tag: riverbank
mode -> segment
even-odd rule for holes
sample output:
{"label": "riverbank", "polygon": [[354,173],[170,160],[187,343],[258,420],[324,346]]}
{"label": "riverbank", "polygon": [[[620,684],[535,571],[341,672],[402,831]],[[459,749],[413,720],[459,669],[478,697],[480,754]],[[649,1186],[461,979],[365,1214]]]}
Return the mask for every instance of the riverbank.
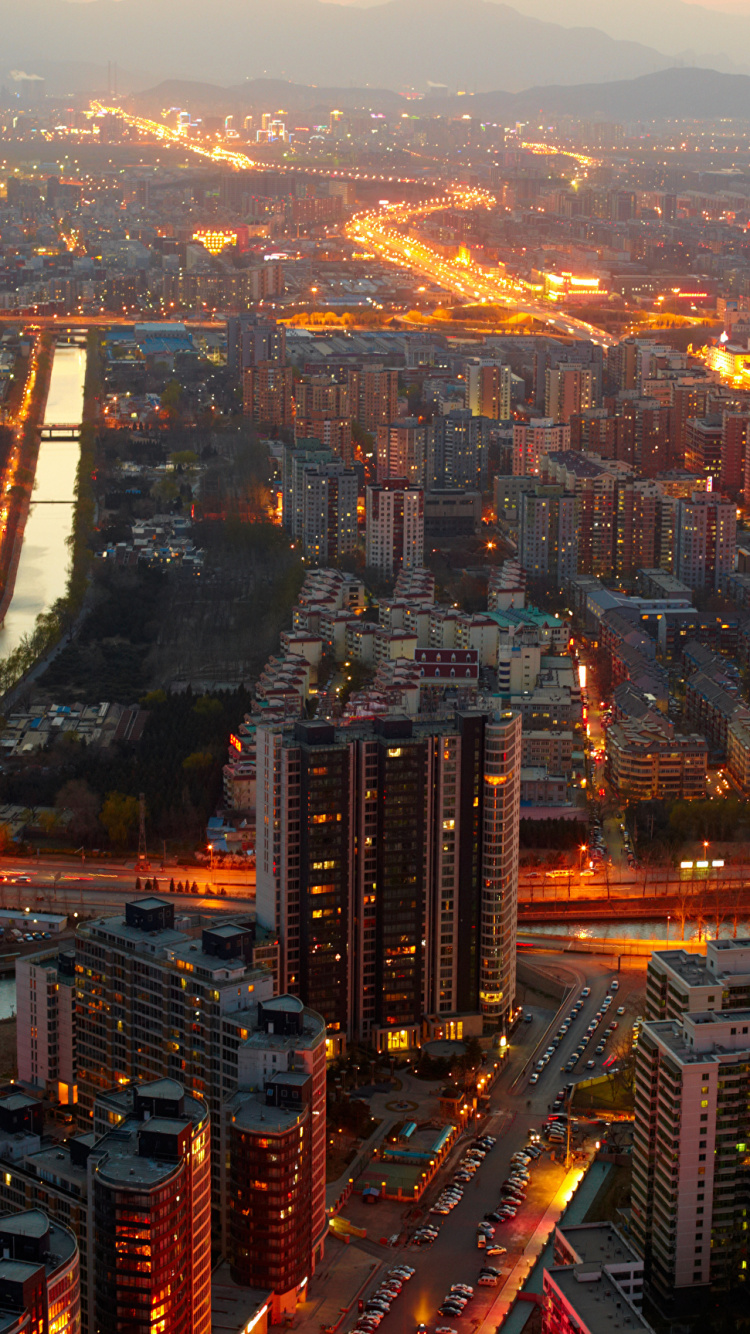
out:
{"label": "riverbank", "polygon": [[[37,403],[34,432],[37,454],[34,494],[30,494],[28,517],[20,550],[14,590],[0,634],[0,689],[3,695],[26,680],[29,674],[71,628],[84,600],[85,585],[79,597],[71,596],[73,562],[71,558],[77,509],[76,492],[80,476],[81,449],[79,439],[45,440],[40,448],[38,441],[40,411]],[[52,364],[46,399],[45,422],[82,420],[87,358],[79,348],[61,346]]]}
{"label": "riverbank", "polygon": [[29,371],[19,410],[20,423],[17,438],[18,459],[13,474],[9,502],[8,522],[0,550],[0,626],[4,623],[14,592],[32,496],[41,441],[40,432],[46,408],[52,369],[54,338],[48,330],[40,334],[31,356]]}

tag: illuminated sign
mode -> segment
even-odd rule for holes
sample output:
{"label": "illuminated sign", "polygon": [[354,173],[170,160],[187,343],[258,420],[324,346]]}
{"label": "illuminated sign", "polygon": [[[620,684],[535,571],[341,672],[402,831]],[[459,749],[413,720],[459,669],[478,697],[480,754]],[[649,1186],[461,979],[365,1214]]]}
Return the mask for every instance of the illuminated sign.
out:
{"label": "illuminated sign", "polygon": [[235,245],[237,241],[237,230],[211,230],[207,229],[194,232],[192,240],[201,244],[212,254],[219,254],[225,247]]}

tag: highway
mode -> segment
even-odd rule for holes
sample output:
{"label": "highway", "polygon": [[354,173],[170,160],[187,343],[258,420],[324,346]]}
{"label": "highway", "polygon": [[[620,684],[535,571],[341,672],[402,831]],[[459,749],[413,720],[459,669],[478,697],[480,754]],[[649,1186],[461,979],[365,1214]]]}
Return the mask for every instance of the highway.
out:
{"label": "highway", "polygon": [[[494,1330],[522,1282],[531,1261],[540,1250],[581,1174],[579,1167],[567,1173],[563,1163],[552,1163],[546,1153],[531,1169],[532,1180],[527,1199],[514,1220],[497,1226],[496,1241],[507,1248],[508,1255],[488,1258],[476,1246],[476,1223],[498,1204],[500,1184],[507,1175],[510,1157],[525,1144],[530,1127],[541,1128],[556,1093],[568,1080],[585,1076],[585,1070],[566,1076],[559,1071],[604,998],[613,974],[594,960],[587,959],[584,973],[573,963],[570,971],[580,984],[591,986],[591,994],[576,1022],[536,1084],[529,1087],[527,1072],[547,1044],[548,1031],[553,1034],[570,1006],[564,1004],[557,1013],[534,1010],[534,1023],[517,1028],[506,1069],[501,1074],[491,1094],[491,1114],[480,1130],[497,1135],[499,1140],[469,1184],[459,1205],[445,1218],[429,1215],[429,1207],[454,1172],[454,1155],[432,1183],[423,1212],[440,1226],[439,1239],[430,1247],[406,1246],[402,1251],[389,1250],[379,1273],[368,1290],[373,1291],[387,1269],[400,1261],[413,1265],[417,1273],[405,1286],[380,1327],[381,1334],[414,1334],[418,1324],[424,1321],[430,1334],[441,1324],[466,1334],[480,1327]],[[627,1033],[640,1004],[640,997],[629,998],[643,987],[643,974],[621,976],[620,988],[610,1010],[622,1004],[628,1007],[617,1036]],[[476,1293],[461,1317],[439,1317],[437,1308],[452,1283],[473,1285]],[[500,1284],[493,1289],[476,1286],[481,1263],[489,1263],[504,1272]],[[597,1128],[582,1126],[589,1134],[588,1153],[592,1152]],[[356,1314],[343,1325],[343,1334],[348,1334],[356,1321]],[[462,1152],[474,1136],[470,1131],[461,1141]],[[379,1225],[373,1215],[371,1234],[377,1237]]]}
{"label": "highway", "polygon": [[[157,877],[159,892],[173,901],[180,910],[237,912],[254,910],[255,901],[255,867],[239,870],[191,866],[185,868],[169,864],[162,872],[158,858],[154,858],[148,871],[138,871],[133,861],[115,862],[92,860],[77,864],[71,858],[46,858],[39,861],[1,858],[0,866],[0,909],[35,912],[44,912],[86,915],[120,911],[126,901],[145,891],[136,891],[135,882],[139,875],[143,886],[148,878]],[[170,879],[179,882],[198,883],[199,894],[169,894]]]}
{"label": "highway", "polygon": [[[506,306],[510,313],[529,315],[547,325],[551,334],[556,332],[580,339],[589,339],[606,348],[614,346],[617,340],[595,326],[566,314],[555,314],[553,306],[528,299],[522,285],[511,278],[496,276],[468,257],[448,259],[421,239],[405,230],[412,219],[440,206],[431,200],[425,205],[389,205],[357,215],[347,224],[346,232],[349,237],[370,248],[386,260],[406,268],[439,284],[468,304],[488,303]],[[483,191],[466,189],[459,194],[458,207],[495,207],[494,198]],[[448,208],[451,202],[447,198],[443,206]]]}

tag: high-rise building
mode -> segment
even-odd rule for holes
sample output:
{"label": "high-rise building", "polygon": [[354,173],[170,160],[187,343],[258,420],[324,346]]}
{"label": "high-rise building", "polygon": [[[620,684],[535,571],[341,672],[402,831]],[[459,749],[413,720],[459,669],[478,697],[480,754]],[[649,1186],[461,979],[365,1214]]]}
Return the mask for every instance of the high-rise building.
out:
{"label": "high-rise building", "polygon": [[618,479],[629,475],[629,469],[613,461],[605,462],[590,455],[565,450],[550,452],[543,461],[543,476],[546,481],[562,486],[566,492],[575,494],[577,503],[578,551],[578,573],[602,577],[611,573],[614,558],[613,543],[614,536],[615,488]]}
{"label": "high-rise building", "polygon": [[350,406],[361,427],[375,436],[379,427],[386,426],[398,417],[398,370],[373,367],[349,373]]}
{"label": "high-rise building", "polygon": [[723,412],[722,420],[721,463],[718,483],[719,489],[725,494],[734,498],[746,491],[746,479],[750,453],[747,448],[750,417],[747,413]]}
{"label": "high-rise building", "polygon": [[512,375],[510,367],[494,363],[470,362],[467,369],[467,404],[473,415],[495,420],[508,421],[511,415],[511,381]]}
{"label": "high-rise building", "polygon": [[[231,921],[218,921],[197,940],[174,927],[174,905],[153,897],[126,903],[125,914],[81,924],[76,935],[76,1055],[79,1095],[79,1120],[84,1128],[90,1127],[96,1099],[115,1083],[172,1078],[182,1083],[190,1094],[207,1100],[214,1124],[220,1124],[222,1100],[236,1091],[238,1033],[248,1027],[258,1001],[273,996],[273,973],[252,968],[252,927]],[[217,1136],[213,1139],[214,1226],[219,1245],[224,1223],[219,1198],[223,1177]]]}
{"label": "high-rise building", "polygon": [[53,951],[18,959],[16,967],[18,1081],[33,1090],[43,1090],[47,1095],[64,1104],[75,1103],[77,1096],[74,1049],[75,966],[75,951]]}
{"label": "high-rise building", "polygon": [[687,422],[691,419],[704,417],[708,410],[708,403],[711,386],[709,381],[675,383],[672,390],[674,449],[675,466],[682,468],[684,464],[687,436]]}
{"label": "high-rise building", "polygon": [[[76,1053],[80,1108],[85,1119],[93,1116],[95,1097],[116,1083],[169,1076],[182,1082],[193,1095],[208,1097],[211,1113],[218,1116],[221,1075],[222,1025],[226,1014],[254,1006],[258,998],[271,998],[272,975],[248,966],[253,932],[241,925],[216,923],[197,940],[174,927],[174,905],[154,897],[127,902],[124,914],[81,924],[76,935]],[[168,1030],[161,1024],[164,1013],[170,1016]]]}
{"label": "high-rise building", "polygon": [[702,956],[679,949],[654,951],[647,970],[646,1017],[637,1049],[633,1184],[632,1233],[646,1260],[646,1281],[659,1301],[694,1301],[696,1288],[721,1287],[744,1281],[747,1260],[748,1162],[747,1072],[750,1053],[750,938],[709,940]]}
{"label": "high-rise building", "polygon": [[652,954],[647,970],[646,993],[646,1017],[651,1020],[679,1020],[684,1014],[701,1013],[707,1010],[730,1010],[747,1008],[750,1004],[750,939],[741,938],[706,941],[705,954],[697,954],[680,949],[658,950]]}
{"label": "high-rise building", "polygon": [[357,474],[316,440],[306,440],[293,445],[284,445],[282,459],[282,504],[283,523],[295,539],[301,541],[306,560],[322,565],[336,565],[342,556],[350,553],[356,548],[358,480]]}
{"label": "high-rise building", "polygon": [[684,466],[687,471],[717,480],[717,485],[722,466],[723,440],[723,422],[721,414],[713,413],[701,418],[691,418],[687,420],[685,430],[685,443]]}
{"label": "high-rise building", "polygon": [[659,484],[653,481],[629,478],[618,481],[616,489],[614,547],[614,573],[620,577],[630,579],[638,569],[659,567],[661,562],[663,515],[668,523],[671,515],[671,505],[666,502]]}
{"label": "high-rise building", "polygon": [[259,1005],[255,1031],[244,1046],[240,1064],[238,1093],[225,1105],[224,1142],[229,1161],[228,1218],[228,1258],[233,1279],[240,1284],[272,1292],[271,1321],[279,1324],[283,1314],[292,1314],[314,1268],[316,1246],[319,1250],[328,1225],[325,1209],[326,1177],[325,1101],[326,1097],[326,1031],[322,1017],[305,1008],[296,997],[284,996]]}
{"label": "high-rise building", "polygon": [[716,492],[695,492],[690,500],[681,499],[677,501],[673,572],[677,577],[695,591],[716,592],[721,587],[722,579],[734,569],[736,549],[736,505]]}
{"label": "high-rise building", "polygon": [[427,489],[482,489],[486,485],[489,438],[487,418],[473,416],[469,409],[458,409],[435,418],[428,431],[427,460]]}
{"label": "high-rise building", "polygon": [[411,485],[403,479],[390,478],[386,481],[366,487],[366,565],[392,577],[401,571],[422,568],[424,560],[424,493],[421,487]]}
{"label": "high-rise building", "polygon": [[297,418],[304,419],[315,413],[334,418],[352,416],[349,385],[333,379],[329,376],[317,375],[295,386],[295,410]]}
{"label": "high-rise building", "polygon": [[427,427],[416,418],[402,418],[378,429],[377,436],[377,481],[382,482],[391,477],[406,478],[412,485],[424,486],[427,454]]}
{"label": "high-rise building", "polygon": [[41,1210],[35,1209],[0,1217],[0,1318],[4,1334],[81,1334],[79,1269],[79,1251],[75,1237],[69,1229],[51,1221]]}
{"label": "high-rise building", "polygon": [[654,398],[642,397],[633,393],[620,395],[614,405],[617,424],[615,458],[624,463],[633,465],[642,476],[650,478],[674,466],[676,460],[682,465],[682,456],[676,457],[673,444],[673,416],[671,407]]}
{"label": "high-rise building", "polygon": [[211,1327],[211,1159],[209,1111],[204,1100],[186,1094],[178,1080],[163,1079],[109,1092],[102,1100],[102,1112],[115,1126],[95,1143],[89,1157],[89,1188],[93,1243],[89,1252],[89,1290],[94,1334],[107,1334],[111,1330],[140,1334],[151,1334],[156,1324],[168,1334],[209,1334]]}
{"label": "high-rise building", "polygon": [[745,1226],[750,1216],[750,1153],[747,1146],[750,1051],[750,1008],[722,1011],[718,1007],[684,1013],[678,1018],[645,1022],[637,1046],[631,1223],[632,1237],[644,1256],[646,1284],[660,1303],[688,1304],[695,1301],[696,1290],[736,1287],[747,1278],[748,1234]]}
{"label": "high-rise building", "polygon": [[559,587],[577,574],[578,558],[578,547],[575,494],[566,494],[562,487],[537,485],[533,492],[521,494],[518,554],[520,564],[530,578],[549,581]]}
{"label": "high-rise building", "polygon": [[595,454],[604,459],[619,457],[617,449],[617,432],[618,420],[605,408],[595,408],[573,415],[570,420],[570,449]]}
{"label": "high-rise building", "polygon": [[[343,729],[322,721],[258,728],[257,912],[260,923],[273,924],[283,940],[283,987],[323,1014],[330,1034],[343,1033],[370,1041],[380,1050],[403,1050],[418,1044],[422,1016],[481,1012],[490,1024],[501,1024],[514,999],[521,746],[518,714],[459,710],[452,719],[440,722],[391,717]],[[445,680],[450,683],[457,673],[445,651]]]}
{"label": "high-rise building", "polygon": [[337,461],[306,466],[303,473],[302,518],[302,545],[306,560],[322,566],[336,566],[341,558],[354,552],[357,542],[357,511],[358,479],[356,471]]}
{"label": "high-rise building", "polygon": [[255,314],[246,312],[229,318],[227,322],[227,368],[238,375],[249,367],[268,362],[284,365],[286,360],[285,327],[274,320]]}
{"label": "high-rise building", "polygon": [[351,417],[333,417],[324,412],[313,411],[305,417],[295,416],[295,438],[301,440],[316,440],[325,449],[338,458],[347,466],[351,466],[353,455]]}
{"label": "high-rise building", "polygon": [[528,423],[515,423],[513,430],[513,475],[518,476],[541,475],[543,457],[553,451],[568,450],[570,440],[570,426],[566,424],[558,424],[549,419],[534,419]]}
{"label": "high-rise building", "polygon": [[559,367],[547,369],[545,383],[545,417],[556,423],[569,424],[573,415],[581,413],[594,407],[594,376],[591,369],[570,364],[565,364]]}
{"label": "high-rise building", "polygon": [[292,369],[274,361],[258,362],[244,370],[242,375],[243,391],[243,415],[266,428],[290,428],[293,422],[293,376]]}

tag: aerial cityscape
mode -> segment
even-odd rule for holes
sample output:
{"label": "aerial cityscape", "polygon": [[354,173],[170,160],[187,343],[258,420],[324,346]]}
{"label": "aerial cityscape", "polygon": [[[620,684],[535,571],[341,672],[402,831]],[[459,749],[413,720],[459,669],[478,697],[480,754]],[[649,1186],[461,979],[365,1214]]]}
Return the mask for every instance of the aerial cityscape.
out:
{"label": "aerial cityscape", "polygon": [[659,0],[604,7],[587,0],[150,0],[27,0],[4,13],[0,124],[0,1334],[468,1334],[724,1334],[750,1325],[750,0]]}

